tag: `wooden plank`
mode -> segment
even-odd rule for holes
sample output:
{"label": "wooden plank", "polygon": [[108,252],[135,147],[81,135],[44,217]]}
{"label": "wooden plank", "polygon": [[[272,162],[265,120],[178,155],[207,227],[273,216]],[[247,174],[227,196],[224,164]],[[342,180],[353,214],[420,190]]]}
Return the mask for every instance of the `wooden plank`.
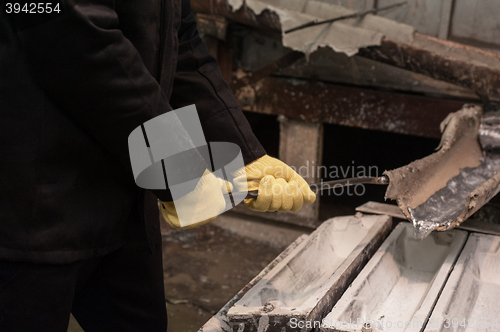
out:
{"label": "wooden plank", "polygon": [[[320,122],[313,123],[287,119],[283,117],[280,120],[280,139],[279,156],[282,161],[289,165],[294,167],[299,174],[309,183],[317,183],[321,178],[321,174],[317,171],[322,162],[323,140],[323,126]],[[306,219],[317,220],[319,211],[319,198],[314,204],[304,204],[303,208],[297,212],[284,212],[284,214],[295,214]]]}
{"label": "wooden plank", "polygon": [[323,48],[310,55],[310,62],[300,61],[286,69],[280,72],[281,75],[290,77],[315,78],[322,81],[345,84],[345,83],[363,87],[368,87],[414,93],[445,98],[461,98],[471,100],[478,100],[478,96],[471,90],[457,85],[434,79],[430,77],[399,68],[367,58],[359,56],[348,57],[344,54],[335,52],[328,48]]}
{"label": "wooden plank", "polygon": [[288,118],[309,121],[315,121],[418,136],[436,138],[440,138],[439,123],[451,112],[455,112],[463,106],[464,102],[446,100],[407,94],[401,94],[329,84],[304,80],[270,77],[260,81],[252,87],[243,88],[235,93],[237,99],[244,110],[265,114],[282,115]]}
{"label": "wooden plank", "polygon": [[402,44],[383,37],[381,46],[360,49],[359,55],[408,70],[471,89],[480,96],[500,99],[500,54],[495,53],[456,43],[439,39],[416,33],[414,42],[410,44]]}

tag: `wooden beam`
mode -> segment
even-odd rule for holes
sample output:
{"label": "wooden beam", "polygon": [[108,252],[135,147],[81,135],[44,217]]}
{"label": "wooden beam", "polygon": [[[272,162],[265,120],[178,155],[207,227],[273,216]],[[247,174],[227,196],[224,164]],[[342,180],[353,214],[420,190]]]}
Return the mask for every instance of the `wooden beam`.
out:
{"label": "wooden beam", "polygon": [[461,44],[416,33],[415,40],[411,45],[397,42],[384,38],[380,46],[360,49],[359,55],[431,77],[440,80],[459,85],[475,91],[478,95],[497,99],[500,98],[500,55],[492,52],[479,49]]}
{"label": "wooden beam", "polygon": [[450,113],[459,110],[463,105],[464,101],[447,100],[410,94],[396,93],[331,84],[306,80],[268,77],[251,86],[240,89],[235,94],[243,110],[272,115],[282,115],[290,119],[336,124],[382,131],[434,138],[440,138],[439,124]]}
{"label": "wooden beam", "polygon": [[[291,120],[281,117],[280,120],[280,141],[279,156],[282,161],[291,166],[295,167],[296,171],[309,183],[316,183],[320,181],[321,175],[318,171],[322,163],[323,141],[323,125],[318,122],[310,122]],[[319,211],[319,196],[317,201],[311,205],[305,204],[301,210],[295,214],[306,219],[317,220]]]}

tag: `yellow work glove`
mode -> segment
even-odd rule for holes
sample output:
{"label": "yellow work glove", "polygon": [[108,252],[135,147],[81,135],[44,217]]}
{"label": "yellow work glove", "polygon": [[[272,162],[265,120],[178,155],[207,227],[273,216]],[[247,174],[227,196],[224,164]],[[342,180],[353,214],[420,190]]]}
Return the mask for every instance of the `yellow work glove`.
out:
{"label": "yellow work glove", "polygon": [[253,210],[262,212],[269,211],[297,211],[301,209],[304,203],[311,204],[315,201],[316,197],[315,193],[311,190],[307,182],[291,168],[279,160],[266,155],[245,166],[244,172],[240,171],[236,174],[235,183],[236,188],[238,188],[238,184],[245,180],[248,187],[248,191],[258,190],[258,197],[244,200],[247,207]]}
{"label": "yellow work glove", "polygon": [[[224,195],[233,189],[231,184],[223,180],[216,177],[210,172],[206,170],[193,191],[174,202],[164,202],[160,201],[160,207],[163,217],[172,227],[185,229],[199,226],[214,220],[217,216],[223,212],[226,206]],[[177,209],[179,209],[179,215]]]}

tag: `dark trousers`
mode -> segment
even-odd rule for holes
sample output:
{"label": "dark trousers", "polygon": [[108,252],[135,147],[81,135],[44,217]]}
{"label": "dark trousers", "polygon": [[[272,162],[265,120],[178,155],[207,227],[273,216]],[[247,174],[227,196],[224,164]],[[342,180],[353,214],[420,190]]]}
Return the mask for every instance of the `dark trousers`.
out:
{"label": "dark trousers", "polygon": [[66,332],[71,312],[86,332],[100,331],[107,332],[126,332],[130,331],[165,332],[167,327],[167,319],[164,292],[161,245],[157,245],[153,253],[148,245],[136,243],[127,245],[102,257],[89,259],[69,264],[55,265],[22,263],[0,262],[0,332],[35,332],[39,331],[56,332]]}

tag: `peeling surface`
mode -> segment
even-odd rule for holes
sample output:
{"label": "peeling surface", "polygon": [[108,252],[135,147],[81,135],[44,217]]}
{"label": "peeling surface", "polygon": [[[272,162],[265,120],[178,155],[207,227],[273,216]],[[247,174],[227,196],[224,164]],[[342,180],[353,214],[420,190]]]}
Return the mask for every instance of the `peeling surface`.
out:
{"label": "peeling surface", "polygon": [[479,106],[465,105],[462,110],[451,114],[442,122],[441,127],[443,133],[439,150],[433,154],[403,167],[383,173],[390,178],[390,184],[386,192],[386,197],[397,201],[398,205],[407,218],[412,221],[416,227],[416,236],[422,238],[429,234],[433,230],[445,230],[455,227],[465,220],[498,193],[500,181],[500,176],[497,172],[500,165],[498,158],[492,155],[485,157],[479,144],[478,135],[482,114],[482,110]]}
{"label": "peeling surface", "polygon": [[[362,322],[372,322],[373,331],[420,331],[426,319],[431,312],[436,299],[442,289],[467,236],[467,232],[455,230],[444,233],[434,233],[423,241],[415,240],[412,235],[412,226],[407,223],[400,223],[387,239],[346,291],[329,314],[325,318],[322,332],[341,331],[366,331]],[[410,322],[409,326],[405,327],[405,322]],[[341,321],[348,324],[342,327]],[[355,322],[352,326],[348,322]]]}
{"label": "peeling surface", "polygon": [[[303,52],[307,56],[320,47],[331,47],[334,51],[351,56],[358,53],[359,49],[368,46],[380,46],[384,36],[393,40],[404,43],[412,43],[414,30],[411,26],[393,21],[380,16],[385,13],[381,12],[377,15],[367,15],[362,19],[350,19],[303,29],[287,34],[282,33],[283,45],[297,51]],[[322,20],[355,13],[355,11],[341,6],[314,0],[246,0],[244,4],[242,0],[229,0],[232,10],[236,11],[244,5],[256,15],[261,15],[264,11],[268,11],[278,16],[282,31],[316,20]],[[392,11],[403,10],[397,8]]]}
{"label": "peeling surface", "polygon": [[467,105],[461,110],[451,114],[442,122],[441,127],[443,133],[439,151],[427,157],[395,170],[386,172],[391,182],[386,193],[386,197],[397,200],[399,208],[414,225],[415,237],[424,238],[434,230],[447,230],[457,226],[467,219],[485,204],[500,191],[500,155],[498,149],[500,145],[500,119],[497,114],[489,114],[482,119],[482,109],[477,106]]}

